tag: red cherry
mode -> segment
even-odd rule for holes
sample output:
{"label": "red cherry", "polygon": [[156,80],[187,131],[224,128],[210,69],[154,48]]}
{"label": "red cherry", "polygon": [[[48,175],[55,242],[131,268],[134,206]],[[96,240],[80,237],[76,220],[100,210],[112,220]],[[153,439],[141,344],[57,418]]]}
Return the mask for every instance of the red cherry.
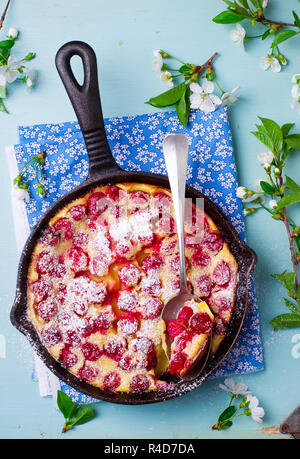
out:
{"label": "red cherry", "polygon": [[127,355],[124,355],[120,360],[118,364],[119,368],[120,368],[124,371],[133,371],[136,367],[136,365],[131,356]]}
{"label": "red cherry", "polygon": [[66,284],[62,283],[59,283],[55,291],[55,297],[56,301],[57,301],[61,304],[62,304],[66,301],[65,300],[67,292],[67,289]]}
{"label": "red cherry", "polygon": [[134,204],[139,205],[146,205],[149,201],[150,196],[149,195],[148,193],[138,190],[134,190],[129,193],[129,198]]}
{"label": "red cherry", "polygon": [[52,283],[46,281],[42,279],[32,283],[30,287],[34,294],[36,301],[38,302],[46,298],[52,287]]}
{"label": "red cherry", "polygon": [[199,292],[199,296],[202,297],[207,297],[210,295],[212,287],[212,283],[209,275],[203,275],[196,279],[196,283],[197,289]]}
{"label": "red cherry", "polygon": [[130,388],[134,391],[146,391],[150,386],[150,381],[148,377],[146,375],[142,374],[138,374],[134,376],[133,376],[130,382]]}
{"label": "red cherry", "polygon": [[187,326],[190,318],[193,314],[193,309],[189,307],[186,306],[182,308],[177,317],[178,322],[182,323],[183,325]]}
{"label": "red cherry", "polygon": [[140,307],[142,315],[144,319],[155,319],[159,317],[161,313],[163,306],[163,305],[160,299],[152,297],[147,298],[141,302]]}
{"label": "red cherry", "polygon": [[85,315],[88,309],[88,305],[87,302],[83,301],[80,299],[75,299],[72,304],[72,308],[75,313],[80,317]]}
{"label": "red cherry", "polygon": [[161,212],[164,210],[165,210],[169,209],[172,203],[172,200],[166,193],[162,192],[157,192],[153,197],[153,206]]}
{"label": "red cherry", "polygon": [[146,272],[153,271],[157,271],[161,268],[163,264],[163,260],[161,256],[156,254],[157,255],[150,255],[145,258],[144,259],[141,264],[142,269]]}
{"label": "red cherry", "polygon": [[73,245],[77,247],[79,247],[83,246],[87,243],[88,239],[88,237],[87,233],[83,232],[84,231],[79,231],[74,237],[73,241]]}
{"label": "red cherry", "polygon": [[127,343],[125,339],[115,338],[117,339],[112,340],[105,344],[104,349],[106,354],[111,358],[117,361],[119,361],[126,350],[127,348]]}
{"label": "red cherry", "polygon": [[104,333],[111,327],[114,320],[109,312],[102,312],[96,317],[95,322],[96,330],[97,328],[100,332]]}
{"label": "red cherry", "polygon": [[140,270],[133,264],[132,263],[128,263],[128,264],[124,266],[119,270],[118,275],[121,282],[128,287],[136,286],[141,276]]}
{"label": "red cherry", "polygon": [[83,379],[87,381],[91,381],[96,379],[99,375],[99,371],[97,368],[90,366],[85,365],[82,369],[78,370],[78,375]]}
{"label": "red cherry", "polygon": [[229,264],[225,261],[223,260],[217,264],[213,272],[213,279],[216,283],[218,285],[222,285],[227,284],[230,280],[231,276],[231,272]]}
{"label": "red cherry", "polygon": [[120,188],[115,185],[113,185],[108,187],[107,194],[108,197],[115,202],[119,202]]}
{"label": "red cherry", "polygon": [[36,269],[39,274],[47,274],[51,275],[54,274],[57,262],[57,261],[53,254],[49,252],[45,251],[43,251],[38,255],[38,260],[36,265]]}
{"label": "red cherry", "polygon": [[89,268],[92,274],[96,276],[100,277],[106,274],[108,270],[109,265],[108,261],[106,257],[99,255],[101,256],[96,256],[91,259],[89,266]]}
{"label": "red cherry", "polygon": [[58,244],[59,240],[59,238],[54,232],[52,228],[48,226],[43,232],[41,237],[40,238],[40,242],[45,246],[49,246],[54,247]]}
{"label": "red cherry", "polygon": [[76,247],[72,246],[69,250],[69,255],[71,263],[71,267],[73,271],[77,272],[85,270],[87,268],[89,261],[89,257],[87,253],[80,247]]}
{"label": "red cherry", "polygon": [[87,213],[85,205],[75,205],[69,209],[69,213],[71,216],[75,221],[79,221],[85,218],[87,214]]}
{"label": "red cherry", "polygon": [[106,196],[103,192],[95,192],[90,196],[88,200],[87,205],[88,212],[90,215],[97,216],[101,214],[108,208],[109,202]]}
{"label": "red cherry", "polygon": [[74,347],[78,347],[81,343],[81,340],[78,334],[73,330],[68,330],[64,333],[63,337],[63,341],[67,344]]}
{"label": "red cherry", "polygon": [[182,333],[185,329],[176,319],[173,319],[167,322],[167,331],[169,336],[172,341],[176,338],[175,337]]}
{"label": "red cherry", "polygon": [[194,252],[192,256],[192,261],[194,265],[202,267],[206,267],[210,264],[211,258],[207,253],[203,251],[202,247],[198,247],[198,248],[194,250]]}
{"label": "red cherry", "polygon": [[173,355],[169,363],[169,370],[170,374],[181,374],[179,373],[183,370],[185,362],[186,359],[184,355],[180,353],[177,353]]}
{"label": "red cherry", "polygon": [[219,296],[219,297],[212,298],[209,300],[209,304],[214,312],[218,314],[218,313],[230,310],[232,305],[230,300],[226,297]]}
{"label": "red cherry", "polygon": [[208,334],[210,331],[212,327],[212,321],[209,315],[205,312],[200,312],[193,315],[190,320],[190,328],[195,332],[198,334]]}
{"label": "red cherry", "polygon": [[78,361],[78,357],[73,353],[72,353],[68,347],[64,347],[66,348],[63,348],[60,354],[59,359],[67,368],[70,368],[74,366]]}
{"label": "red cherry", "polygon": [[56,234],[60,235],[61,239],[64,240],[69,240],[73,238],[74,234],[74,228],[72,222],[67,218],[59,218],[61,219],[57,220],[53,226],[54,229]]}
{"label": "red cherry", "polygon": [[55,302],[50,298],[49,298],[42,301],[35,306],[36,311],[38,315],[43,321],[48,322],[56,315],[57,311],[57,306]]}
{"label": "red cherry", "polygon": [[118,330],[123,334],[127,336],[129,336],[133,335],[137,332],[139,325],[139,321],[134,317],[125,317],[127,318],[123,318],[119,319],[118,324]]}
{"label": "red cherry", "polygon": [[155,276],[148,276],[150,277],[145,277],[142,279],[141,286],[141,291],[150,295],[154,296],[158,296],[161,292],[161,283],[159,279]]}
{"label": "red cherry", "polygon": [[120,385],[121,383],[121,379],[120,375],[116,372],[110,372],[105,375],[103,382],[103,388],[107,390],[115,391]]}
{"label": "red cherry", "polygon": [[138,298],[137,293],[133,290],[124,290],[119,293],[119,295],[117,301],[117,305],[120,310],[125,311],[131,311],[131,312],[135,311],[138,304]]}
{"label": "red cherry", "polygon": [[133,352],[140,352],[146,355],[152,353],[154,350],[154,345],[153,341],[149,338],[144,336],[140,336],[131,341],[131,347]]}
{"label": "red cherry", "polygon": [[50,327],[43,332],[43,339],[47,347],[52,346],[53,346],[57,344],[62,341],[62,337],[60,332],[57,328],[53,326],[54,327]]}
{"label": "red cherry", "polygon": [[148,354],[147,357],[147,366],[146,368],[148,371],[154,368],[156,368],[157,364],[157,358],[156,353],[154,350]]}
{"label": "red cherry", "polygon": [[93,343],[88,342],[81,344],[81,350],[83,354],[83,355],[86,360],[95,361],[99,359],[103,353],[103,352],[100,348],[100,347]]}
{"label": "red cherry", "polygon": [[204,239],[203,242],[208,249],[213,252],[217,253],[222,249],[224,241],[223,243],[223,241],[220,233],[216,232],[212,232],[206,234]]}
{"label": "red cherry", "polygon": [[227,332],[227,325],[225,321],[223,321],[223,319],[219,317],[215,317],[214,325],[213,328],[213,332],[218,335],[225,336]]}
{"label": "red cherry", "polygon": [[158,223],[159,228],[166,234],[172,234],[176,231],[175,226],[175,222],[173,217],[165,213],[159,218]]}
{"label": "red cherry", "polygon": [[94,333],[95,333],[95,320],[91,317],[87,317],[89,318],[85,318],[83,324],[80,328],[80,333],[83,337],[87,337]]}
{"label": "red cherry", "polygon": [[92,303],[103,304],[107,294],[107,291],[105,285],[101,282],[90,281],[89,283],[88,292],[88,300]]}

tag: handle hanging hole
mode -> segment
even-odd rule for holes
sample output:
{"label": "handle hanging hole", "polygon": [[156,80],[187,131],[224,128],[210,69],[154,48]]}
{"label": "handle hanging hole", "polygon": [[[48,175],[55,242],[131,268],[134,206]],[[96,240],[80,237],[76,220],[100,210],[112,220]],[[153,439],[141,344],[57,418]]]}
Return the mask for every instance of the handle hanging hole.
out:
{"label": "handle hanging hole", "polygon": [[81,57],[77,55],[72,56],[72,57],[70,61],[70,65],[75,78],[79,86],[82,87],[84,82],[84,72],[83,63]]}

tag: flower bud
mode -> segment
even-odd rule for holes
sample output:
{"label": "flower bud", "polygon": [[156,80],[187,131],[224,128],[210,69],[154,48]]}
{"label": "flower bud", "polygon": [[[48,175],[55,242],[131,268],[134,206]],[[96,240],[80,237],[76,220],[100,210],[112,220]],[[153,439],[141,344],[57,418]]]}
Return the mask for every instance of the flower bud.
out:
{"label": "flower bud", "polygon": [[236,196],[241,199],[245,198],[245,196],[246,198],[248,194],[247,191],[248,191],[246,187],[241,186],[237,188],[236,192]]}
{"label": "flower bud", "polygon": [[275,200],[270,200],[269,205],[269,206],[272,210],[276,208],[277,206],[277,201]]}
{"label": "flower bud", "polygon": [[14,178],[13,183],[18,187],[19,187],[21,183],[22,179],[22,178],[21,174],[19,174]]}
{"label": "flower bud", "polygon": [[209,81],[213,81],[215,77],[215,75],[213,69],[211,65],[208,65],[207,68],[205,78]]}
{"label": "flower bud", "polygon": [[9,27],[8,34],[9,38],[15,39],[15,37],[16,39],[19,33],[18,29],[17,29],[13,27],[11,27],[10,29]]}
{"label": "flower bud", "polygon": [[251,416],[252,412],[251,414],[251,409],[250,408],[246,408],[244,411],[244,414],[247,416]]}
{"label": "flower bud", "polygon": [[276,167],[274,170],[274,175],[275,177],[279,177],[281,172],[279,168]]}
{"label": "flower bud", "polygon": [[45,191],[43,187],[39,182],[38,185],[37,191],[39,196],[42,197],[45,195]]}
{"label": "flower bud", "polygon": [[281,64],[283,65],[287,65],[288,62],[284,55],[283,56],[280,52],[278,55],[278,58]]}

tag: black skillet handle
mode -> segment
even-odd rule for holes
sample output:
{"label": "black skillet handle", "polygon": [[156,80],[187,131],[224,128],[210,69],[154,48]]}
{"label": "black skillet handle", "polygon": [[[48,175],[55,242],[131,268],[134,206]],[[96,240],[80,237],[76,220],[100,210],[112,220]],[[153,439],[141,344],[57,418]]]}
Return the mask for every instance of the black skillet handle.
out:
{"label": "black skillet handle", "polygon": [[[86,43],[79,41],[73,41],[67,43],[61,47],[57,53],[55,62],[59,74],[68,94],[78,119],[84,138],[89,158],[89,173],[88,178],[101,173],[102,175],[113,170],[120,170],[112,155],[107,139],[104,124],[99,92],[96,55],[91,47]],[[76,55],[82,59],[84,71],[84,80],[83,85],[79,85],[72,71],[70,62],[72,57]]]}

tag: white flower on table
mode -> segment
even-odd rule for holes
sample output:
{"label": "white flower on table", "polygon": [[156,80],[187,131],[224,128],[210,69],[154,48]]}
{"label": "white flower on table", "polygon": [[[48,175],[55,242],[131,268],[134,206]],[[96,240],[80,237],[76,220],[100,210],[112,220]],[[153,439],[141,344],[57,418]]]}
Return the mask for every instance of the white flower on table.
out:
{"label": "white flower on table", "polygon": [[273,199],[274,200],[270,200],[269,202],[269,206],[273,211],[277,206],[277,201]]}
{"label": "white flower on table", "polygon": [[266,8],[268,4],[268,0],[263,0],[262,7],[262,8]]}
{"label": "white flower on table", "polygon": [[221,99],[213,93],[214,89],[214,84],[211,82],[205,79],[201,86],[197,83],[191,83],[190,88],[192,92],[190,99],[192,109],[198,109],[205,113],[209,113],[213,111],[222,104]]}
{"label": "white flower on table", "polygon": [[153,67],[155,72],[160,74],[163,64],[163,60],[162,56],[160,52],[160,50],[156,50],[153,52],[154,58],[153,63]]}
{"label": "white flower on table", "polygon": [[230,36],[231,40],[244,50],[244,41],[246,37],[246,31],[240,23],[238,23],[237,25],[236,23],[236,28],[231,31]]}
{"label": "white flower on table", "polygon": [[300,75],[296,75],[292,78],[292,82],[296,82],[297,83],[292,86],[291,94],[292,94],[291,108],[298,111],[299,115],[300,113]]}
{"label": "white flower on table", "polygon": [[8,37],[12,38],[14,39],[15,37],[16,39],[19,33],[18,29],[14,27],[10,27],[12,28],[9,28],[8,33]]}
{"label": "white flower on table", "polygon": [[281,66],[278,60],[274,55],[270,54],[271,55],[263,56],[261,59],[261,66],[263,70],[267,70],[271,67],[271,71],[277,73],[281,71]]}
{"label": "white flower on table", "polygon": [[238,98],[237,93],[240,88],[239,86],[237,87],[236,87],[229,92],[226,92],[221,96],[222,106],[229,105],[231,105],[238,100]]}
{"label": "white flower on table", "polygon": [[169,71],[163,71],[165,72],[161,72],[160,77],[161,81],[166,84],[166,86],[171,88],[172,87],[174,86],[172,75]]}
{"label": "white flower on table", "polygon": [[37,72],[34,70],[26,70],[26,85],[29,89],[30,88],[36,84],[37,78]]}
{"label": "white flower on table", "polygon": [[19,200],[25,200],[27,203],[30,199],[30,197],[28,191],[24,189],[22,189],[14,185],[13,184],[12,193],[13,197]]}
{"label": "white flower on table", "polygon": [[249,408],[251,412],[251,416],[254,421],[259,423],[263,422],[262,421],[263,416],[264,418],[265,412],[263,408],[258,406],[259,405],[259,401],[257,397],[253,396],[251,394],[247,396],[247,401],[249,401]]}
{"label": "white flower on table", "polygon": [[264,152],[257,155],[257,158],[260,164],[262,164],[264,167],[269,166],[271,165],[274,159],[274,156],[272,152]]}
{"label": "white flower on table", "polygon": [[246,187],[240,186],[239,186],[236,191],[236,196],[241,199],[244,199],[247,195],[247,191],[248,191]]}
{"label": "white flower on table", "polygon": [[291,80],[291,82],[299,86],[297,87],[300,87],[300,74],[297,74],[293,75],[293,76]]}
{"label": "white flower on table", "polygon": [[8,59],[7,65],[1,66],[0,69],[0,74],[1,80],[10,83],[14,82],[18,77],[20,75],[18,69],[22,66],[21,62],[16,60],[15,56],[10,56]]}
{"label": "white flower on table", "polygon": [[234,395],[247,395],[251,393],[247,390],[248,386],[243,383],[236,383],[232,378],[229,378],[225,379],[224,384],[220,384],[219,386],[221,389]]}

